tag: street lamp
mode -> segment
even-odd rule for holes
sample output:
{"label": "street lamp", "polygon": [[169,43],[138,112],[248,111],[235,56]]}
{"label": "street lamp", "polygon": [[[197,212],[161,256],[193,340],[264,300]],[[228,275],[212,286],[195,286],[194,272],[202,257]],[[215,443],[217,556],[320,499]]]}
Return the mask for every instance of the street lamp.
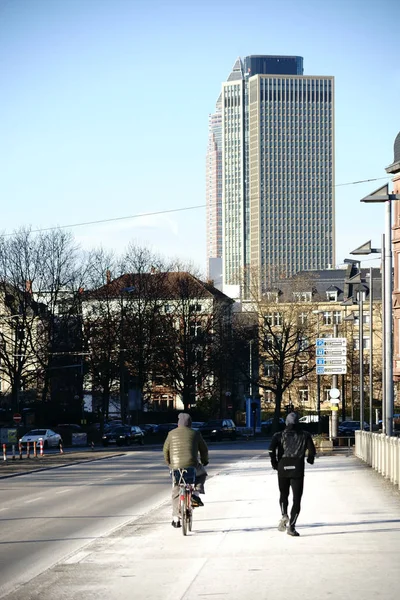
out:
{"label": "street lamp", "polygon": [[[373,271],[371,266],[369,269],[369,317],[370,321],[369,325],[370,331],[370,354],[369,377],[369,387],[370,429],[371,433],[373,429]],[[349,254],[358,255],[368,255],[374,253],[382,254],[382,249],[380,248],[371,248],[371,241],[369,241],[351,252]],[[384,290],[385,276],[385,272],[382,268],[382,291]],[[385,386],[384,372],[383,370],[382,389],[383,391]],[[383,365],[384,367],[385,352],[383,343]],[[382,401],[382,408],[385,406],[384,395]],[[382,248],[384,247],[384,236],[382,236]],[[382,415],[382,421],[384,420]]]}
{"label": "street lamp", "polygon": [[388,183],[386,185],[376,190],[372,194],[360,199],[364,203],[385,203],[386,207],[385,216],[385,240],[384,259],[385,281],[384,289],[385,293],[383,310],[384,320],[385,367],[385,430],[387,435],[391,437],[393,430],[393,409],[394,401],[393,378],[393,334],[392,329],[393,325],[392,306],[392,214],[391,205],[392,201],[400,200],[400,194],[389,194],[388,189]]}
{"label": "street lamp", "polygon": [[[357,265],[358,271],[355,276],[345,279],[345,284],[358,285],[357,296],[357,300],[359,308],[359,387],[360,419],[360,429],[364,430],[364,375],[363,352],[363,296],[364,292],[361,285],[362,281],[361,276],[361,263],[359,260],[351,259],[346,259],[343,261],[347,264],[353,264]],[[352,298],[342,303],[344,305],[353,304],[354,302]]]}
{"label": "street lamp", "polygon": [[[124,424],[126,419],[127,407],[126,397],[125,380],[126,376],[125,359],[125,350],[126,352],[124,337],[125,333],[124,328],[124,320],[125,316],[124,309],[124,305],[123,301],[125,292],[127,294],[131,293],[135,291],[135,286],[128,286],[120,289],[121,299],[121,307],[120,346],[120,357],[119,355],[120,363],[120,403],[121,417]],[[130,411],[128,417],[128,423],[130,423]]]}

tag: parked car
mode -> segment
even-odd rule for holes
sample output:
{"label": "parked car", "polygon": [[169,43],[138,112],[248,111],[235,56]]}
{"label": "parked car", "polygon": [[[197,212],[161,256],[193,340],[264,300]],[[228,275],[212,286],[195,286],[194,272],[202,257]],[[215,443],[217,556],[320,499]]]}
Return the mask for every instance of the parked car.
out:
{"label": "parked car", "polygon": [[[339,424],[338,429],[338,433],[341,435],[353,435],[356,430],[360,430],[360,421],[352,421],[348,420],[350,421],[344,421]],[[364,423],[364,429],[365,431],[369,431],[369,424],[365,422]]]}
{"label": "parked car", "polygon": [[[261,422],[261,427],[266,427],[271,426],[273,422],[273,418],[271,418]],[[284,419],[280,417],[279,420],[279,424],[283,425],[285,424],[285,420]]]}
{"label": "parked car", "polygon": [[141,424],[140,427],[142,431],[146,434],[150,434],[155,433],[157,429],[157,425],[156,424],[148,423],[146,424]]}
{"label": "parked car", "polygon": [[142,445],[144,442],[144,433],[139,427],[135,426],[129,426],[119,426],[105,431],[102,437],[102,442],[103,446],[107,446],[114,443],[119,446],[125,445],[129,445],[132,443],[138,443]]}
{"label": "parked car", "polygon": [[236,439],[236,426],[232,419],[219,419],[215,420],[211,420],[207,422],[203,425],[199,427],[199,431],[205,439],[209,439],[217,441],[220,441],[224,439],[229,439],[233,440]]}
{"label": "parked car", "polygon": [[24,435],[21,439],[22,444],[37,442],[38,443],[40,439],[43,439],[43,444],[44,448],[55,447],[60,447],[60,444],[62,444],[62,438],[60,434],[50,429],[34,429]]}
{"label": "parked car", "polygon": [[162,423],[164,424],[160,424],[157,426],[156,433],[159,433],[168,434],[168,432],[176,428],[177,427],[177,423]]}
{"label": "parked car", "polygon": [[205,422],[201,422],[195,421],[193,422],[192,423],[192,429],[196,430],[200,430],[198,429],[205,424]]}

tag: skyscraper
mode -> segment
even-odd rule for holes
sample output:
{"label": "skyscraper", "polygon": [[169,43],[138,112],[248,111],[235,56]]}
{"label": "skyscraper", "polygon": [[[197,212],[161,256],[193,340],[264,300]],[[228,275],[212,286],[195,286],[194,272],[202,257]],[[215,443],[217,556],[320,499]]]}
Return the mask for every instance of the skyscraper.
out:
{"label": "skyscraper", "polygon": [[248,56],[243,60],[237,59],[227,81],[222,84],[221,103],[221,159],[222,267],[224,284],[237,285],[243,282],[244,273],[255,270],[262,281],[262,287],[268,286],[269,281],[281,275],[287,277],[301,270],[322,269],[334,264],[334,142],[333,133],[334,111],[334,82],[331,76],[303,76],[303,58],[294,56]]}
{"label": "skyscraper", "polygon": [[[218,279],[218,274],[222,269],[222,157],[222,127],[221,94],[217,100],[215,113],[209,115],[209,135],[206,162],[206,220],[207,242],[208,274],[211,279]],[[222,281],[215,281],[221,285]]]}

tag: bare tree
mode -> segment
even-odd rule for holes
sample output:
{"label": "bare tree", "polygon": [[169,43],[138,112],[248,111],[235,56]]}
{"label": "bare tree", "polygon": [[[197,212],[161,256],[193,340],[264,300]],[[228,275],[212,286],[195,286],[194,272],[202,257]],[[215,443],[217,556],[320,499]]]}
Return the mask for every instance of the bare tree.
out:
{"label": "bare tree", "polygon": [[185,410],[195,403],[196,398],[208,397],[216,393],[220,394],[221,381],[216,376],[216,364],[220,347],[222,331],[230,310],[230,302],[221,294],[210,285],[202,282],[187,272],[171,273],[168,283],[169,290],[167,294],[169,299],[168,311],[165,316],[166,329],[165,334],[166,343],[162,362],[167,383],[181,397]]}
{"label": "bare tree", "polygon": [[[261,287],[257,274],[253,273],[248,287],[250,296],[249,308],[257,317],[257,327],[253,331],[253,344],[256,348],[260,363],[256,373],[248,371],[253,389],[259,388],[271,392],[275,402],[274,413],[274,425],[277,426],[281,411],[284,394],[292,386],[293,382],[302,378],[315,369],[315,361],[313,361],[315,346],[313,341],[315,337],[315,319],[312,319],[312,305],[313,281],[312,277],[294,277],[284,296],[276,284],[271,286],[262,294]],[[249,338],[249,329],[242,330],[242,339]]]}
{"label": "bare tree", "polygon": [[121,266],[113,254],[98,248],[90,254],[86,282],[88,290],[82,294],[83,347],[86,353],[86,362],[85,387],[91,389],[93,409],[98,410],[102,425],[109,414],[110,400],[113,394],[117,394],[120,375],[121,330],[121,302],[115,286],[112,282],[112,276],[119,275],[121,271]]}
{"label": "bare tree", "polygon": [[57,230],[41,234],[34,234],[28,229],[21,229],[11,235],[0,239],[0,290],[3,307],[1,317],[3,324],[0,334],[1,345],[0,352],[3,374],[10,384],[13,407],[18,408],[21,389],[26,396],[30,389],[35,398],[39,390],[46,399],[50,372],[50,365],[53,358],[54,340],[56,335],[55,320],[60,294],[72,288],[72,281],[77,271],[76,264],[76,249],[70,234]]}

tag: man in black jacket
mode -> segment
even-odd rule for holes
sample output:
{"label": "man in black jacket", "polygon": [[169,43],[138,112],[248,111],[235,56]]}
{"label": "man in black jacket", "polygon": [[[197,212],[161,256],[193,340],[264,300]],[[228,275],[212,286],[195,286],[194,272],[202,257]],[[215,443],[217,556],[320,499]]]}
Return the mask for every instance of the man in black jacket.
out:
{"label": "man in black jacket", "polygon": [[[287,534],[293,536],[300,536],[295,527],[300,510],[304,481],[304,459],[307,450],[307,462],[313,465],[316,452],[314,444],[310,433],[301,429],[298,423],[298,415],[293,412],[286,417],[286,427],[284,431],[275,433],[271,441],[269,452],[273,469],[278,471],[278,481],[280,493],[280,505],[282,517],[278,526],[279,531],[287,530]],[[290,520],[288,514],[288,501],[290,488],[292,489],[293,499]]]}

